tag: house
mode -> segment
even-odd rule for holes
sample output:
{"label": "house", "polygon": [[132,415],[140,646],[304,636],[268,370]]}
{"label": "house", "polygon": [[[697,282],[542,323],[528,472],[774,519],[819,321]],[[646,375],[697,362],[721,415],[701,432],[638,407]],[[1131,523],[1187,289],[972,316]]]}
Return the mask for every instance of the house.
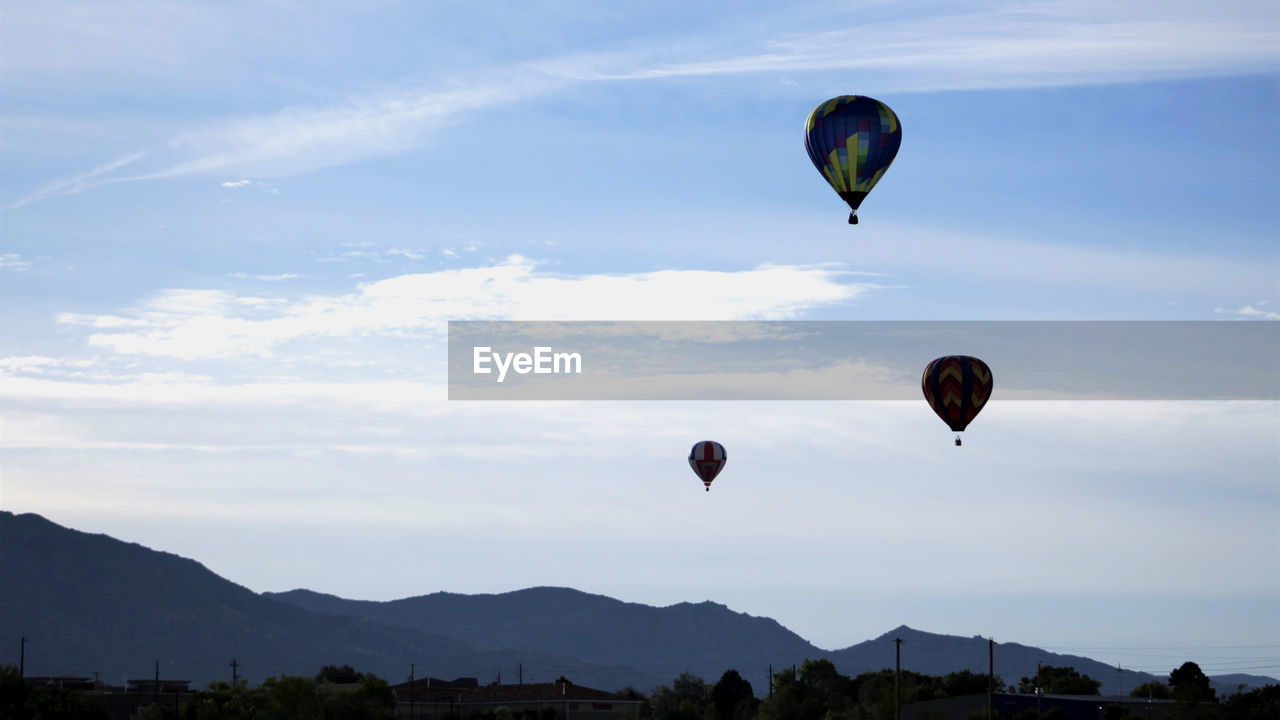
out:
{"label": "house", "polygon": [[393,686],[397,701],[397,717],[427,720],[449,717],[493,716],[500,708],[505,708],[518,720],[620,720],[637,717],[642,700],[628,699],[618,694],[577,685],[562,677],[556,682],[479,685],[474,678],[461,678],[451,681],[426,678]]}

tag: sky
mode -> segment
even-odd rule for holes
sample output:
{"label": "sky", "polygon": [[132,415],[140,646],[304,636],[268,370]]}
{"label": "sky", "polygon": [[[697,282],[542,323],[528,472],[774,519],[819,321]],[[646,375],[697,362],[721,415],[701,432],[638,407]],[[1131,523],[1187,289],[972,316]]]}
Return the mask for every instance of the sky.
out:
{"label": "sky", "polygon": [[[0,507],[189,557],[255,592],[307,588],[348,598],[386,600],[434,592],[491,593],[552,584],[654,605],[708,600],[773,618],[823,649],[843,648],[900,626],[1046,647],[1162,674],[1191,658],[1209,673],[1280,674],[1280,409],[1273,386],[1254,400],[1028,400],[992,398],[959,447],[923,401],[449,401],[448,321],[1280,321],[1280,9],[1273,1],[784,2],[237,2],[12,0],[0,30]],[[815,105],[840,94],[867,94],[892,106],[903,126],[902,149],[853,226],[803,150],[803,122]],[[731,458],[709,493],[688,469],[687,448],[703,438],[723,442]],[[1115,364],[1158,365],[1162,353],[1135,351]]]}

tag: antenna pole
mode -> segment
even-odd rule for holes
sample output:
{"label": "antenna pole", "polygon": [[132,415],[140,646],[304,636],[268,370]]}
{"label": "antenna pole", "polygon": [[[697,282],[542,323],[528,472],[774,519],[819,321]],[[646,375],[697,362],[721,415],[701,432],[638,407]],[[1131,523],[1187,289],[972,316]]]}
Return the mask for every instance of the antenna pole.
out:
{"label": "antenna pole", "polygon": [[901,720],[901,715],[900,684],[899,682],[900,668],[900,651],[902,642],[901,638],[895,638],[895,673],[894,677],[895,685],[895,720]]}
{"label": "antenna pole", "polygon": [[989,638],[989,662],[988,685],[988,705],[987,714],[988,720],[993,720],[994,673],[994,640]]}
{"label": "antenna pole", "polygon": [[1043,687],[1041,683],[1041,662],[1037,661],[1036,685],[1037,705],[1037,718],[1039,718],[1041,714],[1041,700],[1043,693]]}

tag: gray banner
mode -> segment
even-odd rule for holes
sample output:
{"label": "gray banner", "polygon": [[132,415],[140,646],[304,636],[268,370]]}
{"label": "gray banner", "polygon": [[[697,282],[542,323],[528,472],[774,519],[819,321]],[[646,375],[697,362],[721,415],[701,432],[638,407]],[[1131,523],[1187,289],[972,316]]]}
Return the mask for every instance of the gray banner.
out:
{"label": "gray banner", "polygon": [[1002,400],[1280,400],[1280,322],[1215,322],[1042,321],[1008,322],[787,321],[765,322],[527,322],[463,321],[448,323],[450,400],[919,400],[920,376],[927,362],[944,355],[972,355],[988,363],[994,378],[993,396]]}

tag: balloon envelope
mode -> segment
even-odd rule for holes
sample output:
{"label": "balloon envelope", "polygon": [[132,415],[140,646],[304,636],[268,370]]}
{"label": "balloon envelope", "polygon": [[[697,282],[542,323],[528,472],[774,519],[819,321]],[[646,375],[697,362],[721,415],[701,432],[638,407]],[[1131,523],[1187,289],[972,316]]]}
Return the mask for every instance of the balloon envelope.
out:
{"label": "balloon envelope", "polygon": [[936,358],[925,367],[922,378],[922,389],[926,400],[938,416],[954,431],[961,432],[975,418],[990,397],[993,387],[993,376],[988,366],[980,359],[968,356],[953,355]]}
{"label": "balloon envelope", "polygon": [[720,443],[708,440],[696,443],[692,448],[688,459],[690,465],[695,473],[702,481],[708,491],[714,479],[724,467],[727,457],[724,447]]}
{"label": "balloon envelope", "polygon": [[811,161],[835,191],[855,212],[865,197],[878,182],[895,158],[901,142],[901,125],[895,113],[884,103],[865,96],[847,95],[830,99],[813,110],[806,121],[805,145]]}

